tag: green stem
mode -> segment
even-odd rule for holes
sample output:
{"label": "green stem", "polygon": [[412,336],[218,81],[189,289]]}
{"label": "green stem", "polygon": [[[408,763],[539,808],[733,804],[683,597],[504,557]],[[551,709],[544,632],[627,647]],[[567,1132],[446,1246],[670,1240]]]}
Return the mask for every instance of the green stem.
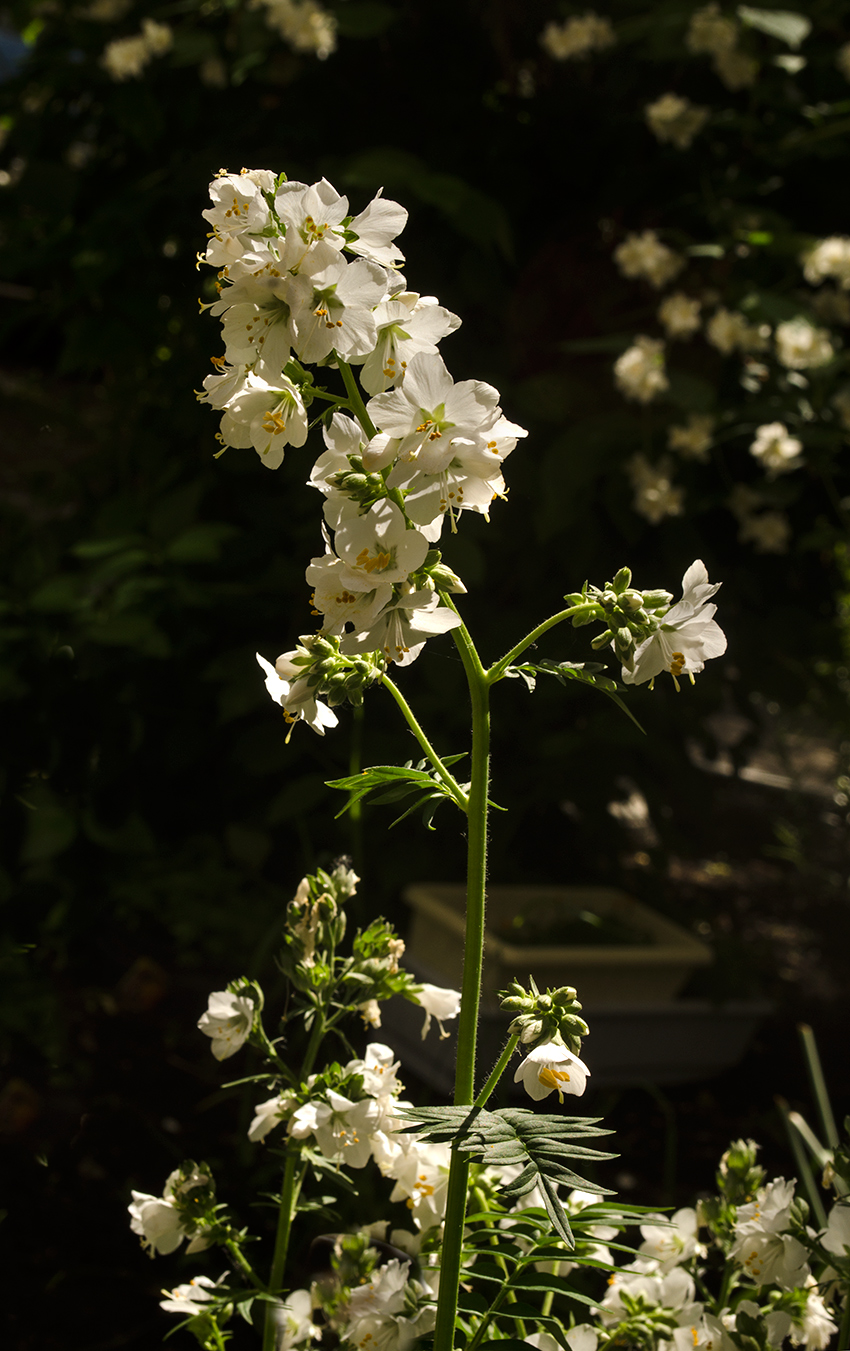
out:
{"label": "green stem", "polygon": [[722,1282],[719,1294],[718,1294],[716,1311],[718,1315],[726,1308],[733,1289],[737,1283],[737,1272],[732,1262],[727,1255],[725,1268]]}
{"label": "green stem", "polygon": [[810,1026],[802,1024],[797,1027],[802,1041],[804,1054],[824,1135],[829,1146],[834,1150],[839,1146],[840,1140],[831,1105],[813,1032]]}
{"label": "green stem", "polygon": [[338,359],[338,366],[343,379],[350,404],[363,430],[370,439],[377,435],[377,430],[369,417],[352,371],[349,365],[341,359]]}
{"label": "green stem", "polygon": [[[299,1170],[299,1154],[295,1148],[291,1148],[286,1161],[282,1183],[276,1239],[268,1290],[273,1294],[277,1294],[283,1285],[292,1221],[305,1170]],[[267,1306],[264,1326],[263,1351],[274,1351],[277,1328],[274,1316],[275,1304],[270,1301]]]}
{"label": "green stem", "polygon": [[266,1291],[266,1287],[243,1254],[237,1242],[232,1239],[226,1239],[224,1245],[236,1263],[254,1287],[261,1291]]}
{"label": "green stem", "polygon": [[550,1289],[545,1292],[541,1307],[541,1315],[546,1317],[550,1315],[554,1297],[554,1289]]}
{"label": "green stem", "polygon": [[490,1075],[485,1084],[478,1094],[473,1105],[473,1112],[481,1111],[494,1091],[505,1069],[519,1042],[519,1034],[512,1034],[505,1046]]}
{"label": "green stem", "polygon": [[850,1290],[845,1292],[845,1301],[839,1331],[838,1341],[837,1345],[842,1350],[850,1345]]}
{"label": "green stem", "polygon": [[[471,781],[468,806],[467,885],[466,930],[454,1100],[457,1105],[473,1104],[476,1050],[483,955],[485,911],[490,738],[488,678],[465,624],[451,630],[467,676],[472,710]],[[450,1167],[438,1303],[434,1339],[434,1351],[452,1351],[462,1256],[464,1218],[466,1213],[469,1161],[466,1155],[454,1149]],[[451,597],[443,595],[444,603],[458,614]]]}
{"label": "green stem", "polygon": [[391,679],[385,674],[381,679],[382,685],[391,693],[419,743],[457,804],[464,811],[468,811],[469,800],[453,776],[443,762],[429,741],[410,707],[401,692]]}
{"label": "green stem", "polygon": [[556,614],[541,623],[516,645],[501,659],[493,665],[487,673],[487,680],[492,684],[503,678],[506,670],[524,651],[535,643],[547,631],[589,606],[577,605]]}

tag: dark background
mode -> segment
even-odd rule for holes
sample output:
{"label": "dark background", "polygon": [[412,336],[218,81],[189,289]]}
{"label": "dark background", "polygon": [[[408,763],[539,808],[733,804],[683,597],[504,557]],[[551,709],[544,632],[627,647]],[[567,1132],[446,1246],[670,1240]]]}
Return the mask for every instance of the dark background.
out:
{"label": "dark background", "polygon": [[[729,651],[678,697],[669,684],[629,695],[646,737],[594,692],[506,682],[495,692],[494,798],[508,808],[490,842],[494,881],[616,883],[714,943],[718,960],[687,992],[719,999],[769,997],[775,1006],[740,1067],[701,1085],[588,1093],[585,1110],[607,1112],[622,1156],[614,1186],[639,1203],[692,1203],[731,1137],[760,1138],[769,1174],[795,1172],[773,1100],[780,1093],[815,1120],[794,1024],[813,1023],[838,1113],[847,1111],[848,914],[846,820],[850,752],[846,439],[829,419],[829,395],[847,375],[843,354],[822,379],[818,420],[806,430],[806,468],[774,488],[794,527],[788,554],[753,555],[724,504],[733,483],[758,477],[746,448],[756,421],[792,420],[794,392],[778,383],[753,412],[731,362],[700,342],[676,352],[679,369],[667,399],[641,410],[614,392],[610,365],[637,332],[656,332],[657,293],[620,277],[610,254],[628,231],[654,227],[674,247],[720,241],[725,256],[694,262],[679,284],[712,287],[732,309],[756,287],[769,318],[806,310],[797,256],[807,240],[847,229],[846,147],[850,86],[835,67],[835,49],[850,36],[850,4],[811,3],[806,68],[794,76],[772,63],[783,43],[753,31],[742,38],[763,64],[754,88],[731,94],[683,41],[692,6],[681,2],[609,4],[619,44],[585,61],[554,63],[537,42],[546,21],[585,11],[547,4],[338,1],[339,47],[325,62],[292,51],[241,4],[130,5],[120,21],[96,24],[73,6],[6,6],[2,234],[0,709],[2,718],[3,1045],[0,1123],[5,1139],[3,1266],[29,1253],[10,1302],[11,1346],[42,1351],[157,1346],[169,1325],[154,1296],[198,1268],[178,1256],[147,1263],[125,1221],[130,1188],[159,1193],[166,1173],[186,1156],[208,1159],[237,1215],[267,1225],[250,1196],[273,1183],[274,1166],[245,1143],[251,1098],[231,1089],[194,1026],[210,991],[243,972],[274,986],[273,952],[285,905],[303,872],[347,850],[362,878],[358,914],[407,922],[398,897],[407,881],[459,878],[465,842],[447,807],[434,835],[374,808],[353,825],[324,783],[349,769],[352,717],[322,741],[300,726],[288,744],[269,707],[252,653],[273,657],[312,627],[302,569],[319,547],[317,499],[302,488],[310,459],[293,451],[274,475],[238,451],[213,461],[215,418],[193,398],[220,347],[215,322],[198,313],[208,180],[218,168],[269,167],[308,181],[326,175],[359,211],[380,185],[411,211],[403,239],[408,284],[461,314],[463,326],[441,349],[455,377],[494,382],[507,415],[531,429],[505,467],[511,494],[487,523],[468,514],[444,551],[470,588],[462,609],[485,659],[493,659],[587,577],[599,584],[627,561],[638,585],[671,588],[696,556],[717,580]],[[634,513],[624,464],[635,451],[661,452],[669,422],[708,408],[722,413],[728,433],[709,466],[684,465],[687,511],[655,528]],[[461,667],[450,639],[434,641],[401,683],[442,753],[464,750],[467,732]],[[175,48],[137,79],[114,84],[99,63],[106,40],[136,31],[145,14],[175,25]],[[671,88],[713,111],[708,126],[687,153],[656,143],[644,124],[643,106]],[[363,763],[416,756],[391,701],[377,689],[366,699]],[[586,633],[557,630],[538,655],[585,660]],[[651,823],[629,827],[606,810],[639,790]],[[213,55],[225,64],[227,87],[205,85],[200,70]],[[773,241],[760,249],[741,242],[760,229]],[[726,775],[697,767],[726,754]]]}

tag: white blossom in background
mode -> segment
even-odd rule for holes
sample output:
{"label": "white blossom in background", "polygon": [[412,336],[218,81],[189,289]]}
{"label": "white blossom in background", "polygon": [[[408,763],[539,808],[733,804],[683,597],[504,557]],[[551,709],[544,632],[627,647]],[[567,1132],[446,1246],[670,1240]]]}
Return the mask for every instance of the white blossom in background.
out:
{"label": "white blossom in background", "polygon": [[780,363],[790,369],[800,370],[818,367],[827,363],[834,357],[834,351],[828,331],[814,326],[802,316],[779,324],[776,329],[775,336],[777,356]]}
{"label": "white blossom in background", "polygon": [[804,1283],[807,1295],[801,1318],[794,1317],[782,1310],[768,1315],[766,1322],[777,1346],[787,1337],[793,1346],[804,1346],[810,1351],[826,1351],[838,1330],[838,1326],[831,1316],[819,1291],[814,1277],[809,1274]]}
{"label": "white blossom in background", "polygon": [[737,349],[743,352],[760,351],[766,349],[770,335],[770,325],[753,325],[739,312],[719,307],[706,325],[706,337],[709,343],[726,356]]}
{"label": "white blossom in background", "polygon": [[685,265],[685,259],[660,241],[654,230],[645,230],[639,234],[631,233],[615,250],[613,256],[622,274],[629,279],[645,279],[657,288],[663,287],[677,275]]}
{"label": "white blossom in background", "polygon": [[718,76],[730,91],[735,92],[754,86],[760,70],[759,62],[748,54],[738,49],[719,51],[711,63]]}
{"label": "white blossom in background", "polygon": [[608,19],[590,11],[583,16],[574,16],[559,23],[552,21],[547,24],[540,36],[540,43],[550,56],[557,60],[580,59],[588,57],[592,51],[603,50],[613,45],[616,39],[612,25]]}
{"label": "white blossom in background", "polygon": [[426,1015],[421,1034],[423,1041],[427,1036],[433,1018],[437,1020],[441,1039],[446,1039],[449,1035],[443,1026],[444,1022],[455,1019],[460,1013],[461,999],[460,992],[447,988],[438,987],[428,983],[423,983],[410,991],[411,996],[425,1011]]}
{"label": "white blossom in background", "polygon": [[687,98],[671,92],[663,95],[645,108],[645,117],[650,130],[660,142],[672,144],[677,149],[688,149],[695,137],[703,128],[709,116],[709,110],[692,104]]}
{"label": "white blossom in background", "polygon": [[[578,1324],[565,1332],[565,1339],[571,1351],[597,1351],[598,1339],[598,1332],[590,1324]],[[549,1336],[549,1334],[537,1334],[543,1336]]]}
{"label": "white blossom in background", "polygon": [[639,1250],[640,1254],[651,1258],[658,1263],[658,1270],[662,1275],[696,1255],[705,1256],[707,1248],[698,1241],[698,1223],[696,1211],[692,1208],[682,1208],[668,1218],[662,1215],[646,1217],[659,1222],[642,1224],[640,1230],[643,1240]]}
{"label": "white blossom in background", "polygon": [[770,479],[801,467],[804,462],[802,456],[802,444],[799,439],[790,436],[784,424],[778,422],[757,427],[756,436],[750,446],[750,454],[761,463]]}
{"label": "white blossom in background", "polygon": [[850,289],[850,236],[831,236],[820,241],[811,249],[805,252],[801,258],[805,278],[811,285],[818,285],[826,278],[834,278],[843,289]]}
{"label": "white blossom in background", "polygon": [[744,517],[741,521],[738,536],[740,542],[753,544],[757,553],[767,553],[782,554],[787,552],[791,534],[791,525],[785,513],[777,510],[770,510]]}
{"label": "white blossom in background", "polygon": [[692,298],[681,292],[675,292],[664,299],[658,310],[658,317],[665,329],[668,338],[687,340],[700,328],[701,321],[700,317],[701,303],[698,299]]}
{"label": "white blossom in background", "polygon": [[305,1139],[312,1134],[322,1155],[330,1161],[358,1169],[364,1167],[372,1155],[371,1134],[379,1127],[380,1109],[373,1099],[367,1097],[356,1103],[334,1090],[328,1090],[327,1101],[308,1102],[294,1111],[289,1122],[289,1133],[295,1139]]}
{"label": "white blossom in background", "polygon": [[737,21],[723,15],[718,3],[710,3],[695,11],[691,17],[685,40],[686,46],[692,53],[713,55],[733,49],[737,45],[739,30]]}
{"label": "white blossom in background", "polygon": [[695,560],[685,573],[682,582],[683,598],[661,617],[659,628],[636,647],[631,670],[624,665],[621,672],[624,683],[631,684],[651,682],[663,671],[670,672],[678,689],[678,677],[685,673],[693,682],[693,676],[703,670],[706,660],[722,655],[726,648],[726,637],[713,617],[717,607],[709,602],[721,584],[710,584],[703,560]]}
{"label": "white blossom in background", "polygon": [[670,464],[666,457],[653,466],[641,453],[637,453],[627,462],[626,467],[634,492],[633,509],[653,524],[658,524],[664,517],[682,514],[684,499],[684,488],[673,485]]}
{"label": "white blossom in background", "polygon": [[278,1093],[272,1098],[258,1105],[255,1109],[255,1113],[248,1130],[249,1139],[256,1143],[260,1142],[286,1117],[290,1115],[295,1105],[295,1101],[286,1095]]}
{"label": "white blossom in background", "polygon": [[[409,1281],[410,1263],[393,1259],[373,1272],[369,1280],[351,1291],[348,1302],[340,1317],[344,1324],[343,1341],[365,1351],[406,1351],[422,1336],[433,1329],[437,1311],[431,1290]],[[427,1302],[414,1312],[410,1300],[422,1299],[423,1294]]]}
{"label": "white blossom in background", "polygon": [[590,1075],[589,1068],[561,1042],[543,1042],[530,1051],[517,1068],[513,1081],[522,1085],[533,1100],[540,1101],[556,1090],[561,1103],[565,1093],[580,1096],[584,1093],[587,1079]]}
{"label": "white blossom in background", "polygon": [[267,25],[275,31],[296,51],[313,54],[323,61],[335,51],[337,43],[337,22],[335,17],[314,0],[249,0],[249,8],[254,9],[264,8]]}
{"label": "white blossom in background", "polygon": [[671,425],[668,429],[668,448],[680,454],[683,458],[706,462],[709,457],[709,451],[713,443],[715,419],[711,414],[690,413],[685,425]]}
{"label": "white blossom in background", "polygon": [[695,1300],[695,1288],[693,1278],[679,1266],[675,1266],[665,1274],[659,1274],[654,1264],[638,1259],[635,1263],[612,1274],[610,1282],[601,1302],[600,1318],[604,1326],[612,1328],[630,1316],[621,1298],[624,1292],[633,1297],[641,1296],[646,1304],[669,1311],[681,1327],[687,1330],[687,1346],[694,1348],[691,1329],[703,1315],[703,1306]]}
{"label": "white blossom in background", "polygon": [[850,41],[840,47],[836,55],[836,65],[842,75],[850,82]]}
{"label": "white blossom in background", "polygon": [[448,1144],[419,1142],[415,1137],[407,1137],[409,1143],[395,1159],[390,1169],[381,1169],[396,1181],[389,1201],[405,1201],[417,1228],[425,1230],[441,1223],[445,1215],[451,1150]]}
{"label": "white blossom in background", "polygon": [[160,1307],[165,1311],[179,1314],[184,1318],[191,1318],[204,1313],[206,1305],[214,1298],[217,1287],[226,1281],[228,1273],[224,1273],[215,1281],[203,1275],[192,1278],[190,1282],[179,1285],[171,1290],[164,1290],[160,1292],[166,1297],[160,1301]]}
{"label": "white blossom in background", "polygon": [[775,1282],[781,1289],[790,1290],[802,1285],[809,1274],[806,1250],[788,1231],[791,1208],[794,1198],[794,1181],[775,1179],[759,1189],[755,1200],[738,1208],[735,1223],[735,1239],[729,1256],[740,1265],[750,1280],[759,1287]]}
{"label": "white blossom in background", "polygon": [[155,57],[164,55],[173,44],[173,32],[169,26],[145,17],[140,34],[114,40],[107,45],[102,56],[102,63],[112,79],[119,82],[140,77],[144,69]]}
{"label": "white blossom in background", "polygon": [[850,1249],[850,1202],[846,1201],[834,1204],[829,1214],[826,1228],[820,1236],[820,1242],[826,1250],[838,1256],[845,1256]]}
{"label": "white blossom in background", "polygon": [[670,384],[665,371],[664,341],[641,335],[635,339],[635,343],[620,356],[614,366],[615,381],[621,392],[627,397],[646,404],[668,389]]}
{"label": "white blossom in background", "polygon": [[255,1013],[255,1004],[251,998],[226,991],[217,991],[209,996],[208,1008],[198,1021],[198,1028],[212,1040],[212,1053],[216,1059],[223,1060],[235,1054],[247,1040],[253,1028]]}

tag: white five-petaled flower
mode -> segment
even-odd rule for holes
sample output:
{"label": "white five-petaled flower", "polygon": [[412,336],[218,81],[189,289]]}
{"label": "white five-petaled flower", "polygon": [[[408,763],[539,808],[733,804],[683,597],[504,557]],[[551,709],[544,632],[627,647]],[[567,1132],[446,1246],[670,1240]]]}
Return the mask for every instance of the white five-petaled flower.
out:
{"label": "white five-petaled flower", "polygon": [[735,1224],[735,1240],[729,1255],[741,1265],[749,1278],[758,1286],[774,1283],[787,1291],[803,1284],[808,1273],[806,1248],[788,1232],[791,1208],[794,1198],[794,1180],[775,1179],[758,1190],[755,1201],[738,1207]]}
{"label": "white five-petaled flower", "polygon": [[291,679],[282,678],[277,669],[259,654],[255,654],[258,662],[265,673],[265,684],[270,697],[283,708],[285,719],[292,724],[300,719],[304,720],[320,735],[324,735],[325,728],[337,726],[338,718],[328,706],[315,698],[315,693],[298,677],[301,673],[301,668],[294,665],[290,660],[295,652],[283,653],[277,660],[278,668],[285,670]]}
{"label": "white five-petaled flower", "polygon": [[684,673],[691,677],[703,669],[706,660],[721,655],[726,649],[725,635],[713,618],[717,606],[708,603],[721,584],[710,584],[703,560],[696,560],[688,569],[683,578],[683,597],[661,619],[659,628],[636,647],[632,667],[622,666],[622,679],[627,685],[652,681],[663,671],[669,671],[678,687],[678,677]]}
{"label": "white five-petaled flower", "polygon": [[798,438],[790,436],[784,424],[778,422],[759,426],[749,451],[765,468],[768,478],[773,479],[779,474],[795,470],[803,464],[802,453],[802,444]]}
{"label": "white five-petaled flower", "polygon": [[212,1039],[212,1052],[216,1059],[223,1060],[235,1054],[243,1045],[252,1031],[255,1013],[254,1001],[248,997],[225,991],[211,993],[207,1010],[198,1021],[199,1030]]}
{"label": "white five-petaled flower", "polygon": [[514,1081],[522,1083],[529,1096],[536,1101],[542,1100],[553,1091],[557,1091],[561,1103],[565,1093],[580,1096],[584,1093],[590,1069],[560,1042],[544,1042],[535,1047],[522,1061],[515,1074]]}
{"label": "white five-petaled flower", "polygon": [[179,1314],[185,1318],[195,1317],[205,1312],[205,1306],[213,1299],[217,1287],[227,1279],[227,1273],[223,1273],[216,1282],[204,1275],[193,1277],[190,1282],[179,1285],[171,1290],[164,1290],[160,1292],[166,1297],[160,1301],[160,1306],[163,1310]]}
{"label": "white five-petaled flower", "polygon": [[402,385],[391,392],[377,395],[368,402],[367,411],[374,424],[391,439],[379,456],[367,453],[363,463],[370,469],[383,468],[397,456],[403,460],[420,456],[427,473],[440,473],[453,459],[452,439],[456,437],[472,439],[484,437],[499,417],[498,391],[482,381],[468,380],[455,384],[438,353],[420,351],[411,358]]}

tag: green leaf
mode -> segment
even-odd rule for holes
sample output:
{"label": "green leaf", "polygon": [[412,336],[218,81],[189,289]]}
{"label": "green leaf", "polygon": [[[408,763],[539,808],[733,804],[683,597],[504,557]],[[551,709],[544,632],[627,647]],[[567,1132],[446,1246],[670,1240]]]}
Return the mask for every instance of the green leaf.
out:
{"label": "green leaf", "polygon": [[741,5],[737,10],[738,16],[745,25],[781,40],[794,49],[798,48],[811,31],[811,21],[804,15],[796,12],[781,10],[764,10]]}
{"label": "green leaf", "polygon": [[[360,774],[326,782],[326,786],[348,792],[349,798],[337,816],[336,820],[368,794],[380,789],[384,789],[372,802],[398,802],[413,792],[420,794],[416,802],[404,815],[431,799],[456,801],[449,789],[427,761],[423,760],[415,766],[410,762],[402,766],[379,765],[364,769]],[[463,753],[442,758],[447,767],[464,758]]]}
{"label": "green leaf", "polygon": [[559,663],[548,660],[543,660],[536,664],[526,663],[508,668],[505,672],[506,677],[519,676],[525,680],[530,690],[534,690],[534,679],[537,674],[548,674],[553,676],[565,685],[570,681],[578,681],[599,690],[610,698],[645,736],[645,731],[626,705],[618,692],[619,687],[616,681],[600,673],[605,669],[601,664],[592,662],[580,663],[563,662]]}
{"label": "green leaf", "polygon": [[538,1186],[543,1194],[547,1213],[554,1228],[571,1250],[575,1245],[568,1218],[557,1193],[557,1182],[599,1194],[612,1194],[610,1190],[583,1179],[566,1165],[566,1160],[577,1157],[596,1161],[618,1156],[572,1143],[579,1138],[612,1134],[609,1130],[598,1127],[599,1118],[575,1118],[535,1113],[526,1109],[502,1109],[496,1112],[480,1111],[476,1113],[468,1106],[404,1109],[401,1114],[415,1123],[405,1130],[419,1132],[425,1141],[451,1142],[453,1148],[469,1154],[478,1161],[495,1166],[520,1165],[522,1171],[515,1179],[499,1187],[501,1195],[514,1200]]}
{"label": "green leaf", "polygon": [[214,562],[219,559],[223,543],[240,532],[234,526],[224,523],[208,522],[192,526],[172,541],[163,551],[166,558],[175,563],[191,563]]}

